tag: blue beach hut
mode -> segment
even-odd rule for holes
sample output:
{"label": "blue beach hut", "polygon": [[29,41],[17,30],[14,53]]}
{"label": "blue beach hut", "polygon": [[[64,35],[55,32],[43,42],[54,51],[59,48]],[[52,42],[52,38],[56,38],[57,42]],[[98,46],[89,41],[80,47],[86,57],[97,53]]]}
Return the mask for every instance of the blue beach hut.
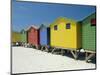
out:
{"label": "blue beach hut", "polygon": [[44,47],[47,51],[48,50],[50,42],[50,28],[46,26],[43,24],[40,26],[40,41],[41,49],[42,51]]}

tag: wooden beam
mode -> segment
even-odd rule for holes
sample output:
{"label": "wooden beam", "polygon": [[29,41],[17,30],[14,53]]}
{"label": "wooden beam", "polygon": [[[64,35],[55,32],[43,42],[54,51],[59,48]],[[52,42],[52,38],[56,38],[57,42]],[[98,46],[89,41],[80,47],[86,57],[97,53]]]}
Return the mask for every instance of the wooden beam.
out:
{"label": "wooden beam", "polygon": [[72,51],[71,49],[71,52],[74,58],[77,59],[78,56],[77,51]]}
{"label": "wooden beam", "polygon": [[41,48],[41,51],[43,51],[43,45]]}
{"label": "wooden beam", "polygon": [[62,48],[61,51],[61,55],[64,55],[65,52]]}
{"label": "wooden beam", "polygon": [[47,47],[45,45],[45,51],[48,52],[49,51]]}
{"label": "wooden beam", "polygon": [[88,54],[86,51],[86,59],[85,59],[87,63],[88,61],[88,60],[94,56],[95,56],[95,53]]}
{"label": "wooden beam", "polygon": [[53,54],[56,49],[57,48],[54,48],[51,53]]}
{"label": "wooden beam", "polygon": [[95,50],[85,50],[85,52],[90,53],[96,53]]}

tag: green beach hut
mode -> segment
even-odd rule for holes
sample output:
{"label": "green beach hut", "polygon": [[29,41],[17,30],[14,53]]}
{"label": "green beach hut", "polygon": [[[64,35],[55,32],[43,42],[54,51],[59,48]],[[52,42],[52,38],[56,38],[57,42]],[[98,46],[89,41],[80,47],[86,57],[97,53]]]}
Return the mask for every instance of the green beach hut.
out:
{"label": "green beach hut", "polygon": [[21,31],[21,41],[23,44],[27,43],[27,33],[23,28]]}
{"label": "green beach hut", "polygon": [[[86,56],[86,61],[92,57],[93,57],[96,52],[96,13],[94,13],[90,15],[83,20],[82,20],[81,24],[82,22],[82,47],[85,51],[87,53]],[[89,54],[91,55],[88,55]]]}

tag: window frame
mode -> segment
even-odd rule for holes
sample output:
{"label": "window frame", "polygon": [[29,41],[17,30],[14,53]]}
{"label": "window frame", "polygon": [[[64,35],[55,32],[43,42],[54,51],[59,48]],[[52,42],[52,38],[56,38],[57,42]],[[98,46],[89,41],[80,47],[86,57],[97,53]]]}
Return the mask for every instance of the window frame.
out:
{"label": "window frame", "polygon": [[[96,26],[96,18],[92,18],[90,21],[91,26]],[[93,21],[94,21],[94,22],[93,23]]]}
{"label": "window frame", "polygon": [[54,25],[54,30],[58,30],[58,25]]}
{"label": "window frame", "polygon": [[66,23],[66,29],[71,29],[71,23]]}

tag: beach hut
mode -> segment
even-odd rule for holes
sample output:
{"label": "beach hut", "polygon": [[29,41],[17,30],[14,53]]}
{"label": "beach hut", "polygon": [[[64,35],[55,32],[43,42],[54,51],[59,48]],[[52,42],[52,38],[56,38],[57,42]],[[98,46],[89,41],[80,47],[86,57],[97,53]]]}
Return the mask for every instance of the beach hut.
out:
{"label": "beach hut", "polygon": [[27,33],[23,28],[20,33],[21,33],[21,41],[24,46],[27,42]]}
{"label": "beach hut", "polygon": [[40,41],[41,49],[42,51],[44,47],[45,48],[47,52],[49,47],[50,41],[50,28],[42,24],[40,27]]}
{"label": "beach hut", "polygon": [[77,49],[78,51],[81,47],[81,27],[80,23],[78,23],[74,20],[63,17],[60,17],[54,21],[50,26],[50,46],[54,47],[53,51],[52,51],[53,53],[56,49],[57,48],[65,49],[70,50],[75,59],[77,58]]}
{"label": "beach hut", "polygon": [[36,47],[38,50],[39,46],[39,27],[38,27],[34,25],[33,25],[29,27],[28,26],[27,33],[28,38],[27,36],[28,42],[29,44]]}
{"label": "beach hut", "polygon": [[18,46],[21,42],[21,36],[20,32],[16,32],[12,31],[12,39],[11,37],[12,41],[12,44],[15,45],[18,43]]}
{"label": "beach hut", "polygon": [[96,13],[94,13],[90,15],[83,20],[82,21],[82,47],[85,51],[86,53],[86,61],[87,61],[95,55],[96,51]]}

